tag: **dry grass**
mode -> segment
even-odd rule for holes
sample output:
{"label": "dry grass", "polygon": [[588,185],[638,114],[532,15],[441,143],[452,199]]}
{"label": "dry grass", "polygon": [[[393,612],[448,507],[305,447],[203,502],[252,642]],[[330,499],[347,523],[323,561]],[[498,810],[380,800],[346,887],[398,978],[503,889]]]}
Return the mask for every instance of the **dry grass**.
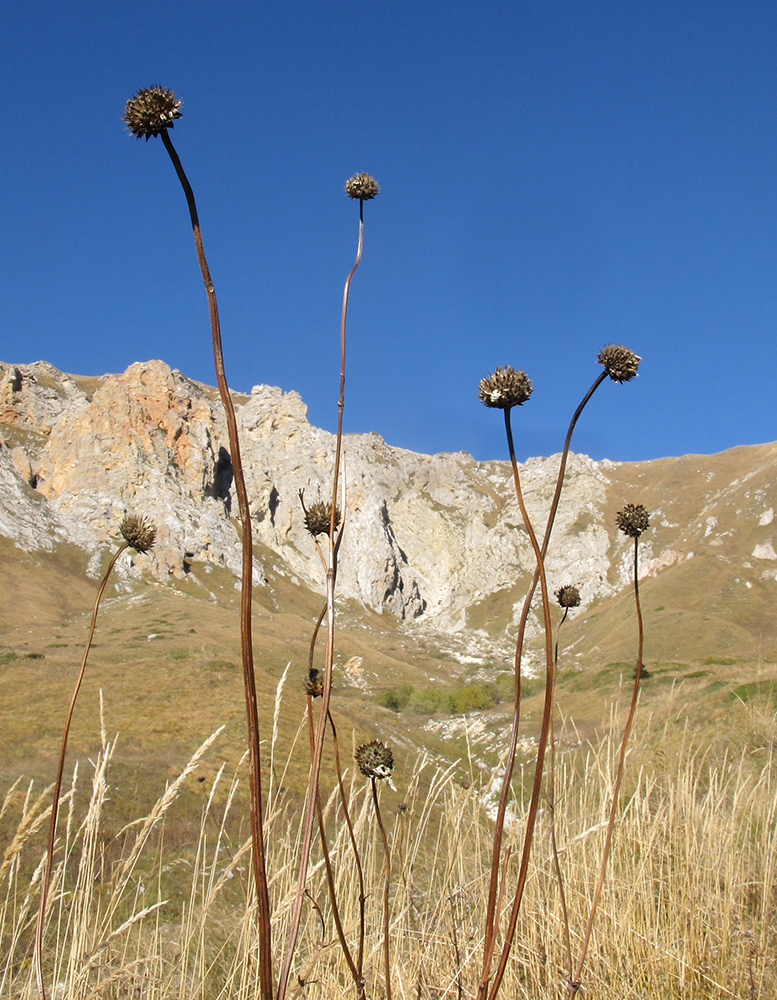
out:
{"label": "dry grass", "polygon": [[[245,812],[245,762],[232,774],[207,764],[218,752],[218,732],[205,742],[161,793],[153,809],[118,831],[110,823],[112,742],[104,731],[86,788],[81,767],[64,799],[46,935],[45,969],[54,997],[247,998],[257,995],[256,939]],[[777,991],[777,801],[777,719],[754,709],[735,755],[710,757],[687,734],[670,761],[661,753],[628,771],[623,806],[584,978],[585,996],[607,998],[771,998]],[[392,851],[391,947],[393,994],[439,1000],[473,994],[477,986],[491,829],[483,813],[481,784],[457,785],[454,767],[444,770],[421,756],[395,794],[381,789]],[[0,815],[11,831],[0,861],[0,999],[34,1000],[31,954],[48,807],[47,795],[18,784],[7,793]],[[567,888],[573,943],[579,943],[597,870],[614,770],[615,743],[564,752],[558,775],[557,835]],[[508,997],[562,996],[565,971],[558,895],[552,871],[548,816],[542,814],[519,929],[504,988]],[[321,862],[311,869],[299,948],[293,973],[296,996],[355,996],[334,933]],[[383,996],[381,913],[383,864],[367,782],[349,769],[351,806],[368,884],[367,996]],[[275,944],[284,940],[294,889],[299,827],[298,803],[287,798],[281,780],[268,811]],[[334,795],[325,806],[346,934],[357,934],[358,892],[351,854]],[[198,771],[210,775],[198,831],[187,846],[168,849],[165,835],[188,783],[197,781]],[[635,746],[660,745],[661,732],[636,732]]]}

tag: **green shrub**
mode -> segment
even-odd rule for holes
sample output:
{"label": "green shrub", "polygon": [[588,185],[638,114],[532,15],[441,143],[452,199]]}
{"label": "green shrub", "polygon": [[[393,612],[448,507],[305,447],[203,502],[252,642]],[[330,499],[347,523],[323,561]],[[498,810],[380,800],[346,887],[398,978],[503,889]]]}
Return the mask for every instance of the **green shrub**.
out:
{"label": "green shrub", "polygon": [[413,688],[411,684],[406,683],[398,686],[386,689],[378,693],[375,697],[375,699],[379,705],[397,713],[401,712],[407,707],[413,693]]}

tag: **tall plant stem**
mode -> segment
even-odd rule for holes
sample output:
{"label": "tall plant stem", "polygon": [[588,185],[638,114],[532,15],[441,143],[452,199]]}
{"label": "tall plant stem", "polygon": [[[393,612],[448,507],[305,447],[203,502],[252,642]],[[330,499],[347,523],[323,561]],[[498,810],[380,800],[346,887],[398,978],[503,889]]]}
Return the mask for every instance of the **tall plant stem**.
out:
{"label": "tall plant stem", "polygon": [[[515,697],[511,733],[497,813],[492,851],[492,858],[484,936],[484,959],[482,975],[478,990],[478,999],[482,1000],[487,996],[489,972],[495,944],[497,900],[502,844],[506,813],[516,756],[520,718],[521,690],[521,665],[526,626],[533,597],[540,578],[540,566],[538,562],[525,598],[518,627],[514,665],[515,677]],[[549,512],[541,549],[542,561],[546,555],[561,495],[572,437],[576,425],[584,409],[596,390],[608,375],[602,371],[583,398],[572,416],[565,439],[556,485]]]}
{"label": "tall plant stem", "polygon": [[128,546],[128,542],[124,542],[113,555],[99,586],[94,603],[89,633],[67,713],[63,734],[53,795],[45,868],[42,880],[34,943],[34,961],[37,991],[40,1000],[46,1000],[46,996],[42,968],[43,934],[53,860],[56,831],[66,751],[73,714],[83,678],[95,630],[99,606],[110,575],[119,557]]}
{"label": "tall plant stem", "polygon": [[194,195],[177,153],[173,146],[167,129],[162,129],[161,136],[185,194],[191,220],[197,256],[208,300],[214,359],[218,388],[226,416],[231,460],[241,525],[242,553],[240,629],[249,746],[252,849],[255,886],[257,897],[259,932],[259,962],[260,992],[262,1000],[272,1000],[273,988],[271,933],[271,918],[264,838],[260,743],[257,700],[252,641],[252,591],[253,569],[252,531],[248,499],[241,459],[236,416],[225,373],[217,300],[204,251],[202,237]]}
{"label": "tall plant stem", "polygon": [[[570,981],[572,977],[572,958],[569,919],[563,877],[557,845],[555,820],[556,804],[555,786],[556,782],[556,751],[553,714],[551,718],[549,739],[550,745],[550,758],[548,782],[548,806],[550,818],[551,845],[555,875],[559,890],[564,936],[564,942]],[[557,629],[554,653],[554,674],[553,679],[554,695],[558,676],[559,644],[560,631],[568,615],[569,608],[565,607],[563,615]]]}
{"label": "tall plant stem", "polygon": [[[535,775],[526,823],[523,847],[513,904],[500,959],[489,993],[491,1000],[496,996],[505,970],[514,935],[526,879],[538,808],[544,758],[552,709],[553,683],[553,641],[548,590],[544,566],[544,555],[532,526],[522,493],[512,434],[509,408],[505,410],[505,425],[516,496],[535,556],[541,591],[545,640],[546,670],[545,701],[535,767]],[[495,942],[495,933],[491,933],[489,952],[484,955],[484,971],[480,989],[488,990],[488,972],[490,968]]]}
{"label": "tall plant stem", "polygon": [[337,560],[343,525],[337,534],[335,528],[337,499],[342,447],[342,425],[344,405],[347,306],[351,280],[361,260],[363,245],[363,203],[360,199],[359,233],[356,260],[348,275],[345,283],[341,319],[340,385],[338,403],[338,418],[335,450],[329,544],[325,568],[326,577],[327,632],[324,681],[322,701],[316,726],[299,860],[297,883],[286,946],[278,983],[277,1000],[284,1000],[298,936],[312,840],[312,833],[315,816],[315,804],[318,793],[326,723],[330,707],[334,650],[334,630],[335,626],[334,599],[337,569]]}
{"label": "tall plant stem", "polygon": [[348,800],[344,786],[339,751],[339,741],[331,711],[328,716],[332,734],[336,768],[340,796],[342,806],[356,865],[359,885],[359,934],[357,958],[357,982],[360,986],[363,996],[364,988],[363,968],[364,960],[366,891],[365,890],[363,868],[348,805]]}
{"label": "tall plant stem", "polygon": [[[364,1000],[364,986],[345,936],[338,903],[334,878],[326,833],[320,794],[318,793],[316,799],[316,811],[323,854],[329,895],[338,938],[347,964],[355,983],[358,1000]],[[310,743],[312,752],[314,736],[313,707],[313,698],[308,696],[308,723]]]}
{"label": "tall plant stem", "polygon": [[377,780],[373,777],[371,778],[372,794],[376,817],[380,830],[385,856],[385,866],[383,912],[383,923],[384,939],[383,944],[385,975],[385,992],[386,1000],[392,1000],[390,968],[389,908],[389,896],[391,871],[389,846],[387,837],[380,811],[377,790]]}
{"label": "tall plant stem", "polygon": [[638,574],[638,538],[635,536],[633,565],[635,602],[638,624],[638,655],[631,703],[621,743],[618,764],[599,875],[594,894],[584,936],[580,955],[574,975],[568,983],[568,992],[573,995],[580,987],[580,980],[590,941],[595,916],[604,882],[612,840],[620,790],[624,771],[627,745],[637,705],[643,661],[644,629],[639,595]]}

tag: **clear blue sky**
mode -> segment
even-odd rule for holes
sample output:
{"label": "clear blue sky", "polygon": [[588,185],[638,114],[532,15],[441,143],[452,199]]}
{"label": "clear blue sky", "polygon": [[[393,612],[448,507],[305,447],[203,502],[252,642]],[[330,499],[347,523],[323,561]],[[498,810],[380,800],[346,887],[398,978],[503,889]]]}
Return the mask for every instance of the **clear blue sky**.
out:
{"label": "clear blue sky", "polygon": [[2,172],[0,358],[11,363],[44,359],[71,373],[119,372],[134,361],[158,357],[201,381],[214,382],[206,304],[182,193],[160,140],[137,141],[121,125],[124,101],[141,87],[161,83],[183,98],[183,117],[171,134],[197,195],[208,258],[220,303],[228,377],[236,390],[265,382],[301,392],[313,423],[333,430],[336,417],[339,317],[343,281],[355,254],[359,207],[342,193],[346,177],[364,169],[379,179],[381,195],[365,207],[365,255],[352,287],[345,424],[348,431],[379,431],[389,443],[424,452],[468,450],[480,459],[505,456],[502,414],[484,409],[475,395],[479,378],[500,363],[525,369],[535,382],[534,396],[514,417],[521,455],[558,452],[570,413],[598,373],[595,355],[606,342],[623,342],[645,358],[635,383],[601,386],[580,427],[574,447],[597,458],[633,460],[775,440],[777,283],[777,7],[772,0],[692,3],[687,0],[487,0],[247,2],[44,2],[6,7],[0,48],[5,114]]}

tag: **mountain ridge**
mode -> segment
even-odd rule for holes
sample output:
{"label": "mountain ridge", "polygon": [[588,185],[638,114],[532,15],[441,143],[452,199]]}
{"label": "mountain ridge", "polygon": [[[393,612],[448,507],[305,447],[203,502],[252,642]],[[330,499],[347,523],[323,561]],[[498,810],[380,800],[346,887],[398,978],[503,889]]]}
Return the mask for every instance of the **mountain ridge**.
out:
{"label": "mountain ridge", "polygon": [[[239,575],[239,534],[233,515],[231,471],[225,426],[216,389],[193,381],[160,361],[134,363],[123,373],[92,377],[66,375],[45,361],[27,365],[0,364],[0,533],[26,551],[50,550],[69,542],[90,553],[88,574],[96,575],[126,510],[149,516],[158,528],[155,550],[123,563],[119,580],[127,588],[144,573],[159,581],[186,581],[193,563]],[[388,445],[377,433],[345,435],[346,523],[338,581],[339,597],[454,639],[457,634],[474,653],[492,647],[507,655],[534,556],[513,493],[507,462],[477,462],[465,451],[428,456]],[[625,502],[644,503],[652,513],[652,526],[641,544],[641,576],[656,578],[678,573],[700,554],[741,571],[736,578],[743,589],[773,587],[777,579],[776,492],[772,480],[777,444],[743,446],[710,456],[682,456],[637,463],[598,461],[571,453],[561,504],[546,563],[551,590],[571,582],[581,588],[584,605],[594,605],[623,593],[631,580],[630,545],[615,529],[614,512]],[[267,554],[256,564],[255,583],[262,588],[269,559],[291,578],[322,594],[323,581],[314,545],[305,531],[298,493],[303,489],[308,502],[328,495],[335,436],[308,423],[306,406],[297,393],[262,385],[235,397],[255,538]],[[530,514],[538,534],[543,528],[558,469],[558,456],[529,458],[520,468]]]}

